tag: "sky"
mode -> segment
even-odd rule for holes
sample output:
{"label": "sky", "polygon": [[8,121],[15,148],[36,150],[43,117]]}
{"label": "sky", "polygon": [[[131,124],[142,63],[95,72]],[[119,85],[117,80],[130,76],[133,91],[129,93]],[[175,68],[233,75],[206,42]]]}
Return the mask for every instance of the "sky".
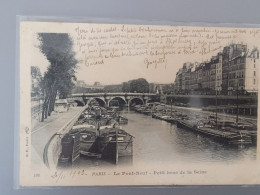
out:
{"label": "sky", "polygon": [[[100,65],[86,67],[83,63],[79,63],[76,76],[77,76],[78,80],[83,80],[87,84],[93,85],[97,80],[102,84],[106,85],[111,84],[118,84],[134,79],[141,78],[145,78],[148,82],[159,83],[173,83],[175,78],[176,72],[182,67],[184,62],[201,62],[210,59],[211,55],[209,55],[208,58],[204,56],[203,58],[199,59],[192,56],[188,56],[184,58],[176,57],[172,57],[168,60],[166,68],[164,64],[155,69],[152,65],[148,70],[143,62],[143,58],[128,57],[115,60],[112,60],[107,63]],[[33,54],[31,57],[32,65],[40,68],[42,76],[47,69],[50,64],[44,55],[40,51],[38,47],[40,42],[37,39],[37,34],[34,34],[34,43],[31,48]],[[81,60],[82,58],[79,54],[76,59]]]}
{"label": "sky", "polygon": [[[87,67],[82,63],[79,62],[76,77],[77,75],[78,80],[84,80],[88,84],[92,84],[97,81],[101,82],[101,84],[117,84],[134,79],[141,78],[145,78],[148,82],[163,83],[173,83],[177,71],[182,65],[186,59],[175,59],[173,63],[167,65],[167,69],[165,66],[161,66],[156,69],[154,67],[147,69],[144,65],[142,59],[132,58],[127,58],[125,59],[115,60],[103,65],[99,65]],[[31,56],[32,60],[32,65],[40,68],[42,75],[43,75],[49,65],[49,63],[45,56],[41,53],[38,47],[40,42],[37,39],[37,34],[34,34],[34,43],[31,48],[33,55]],[[77,59],[80,60],[83,58],[77,54]]]}
{"label": "sky", "polygon": [[[202,62],[208,60],[219,52],[222,51],[223,47],[229,44],[230,40],[220,42],[221,48],[210,53],[203,55],[193,54],[195,55],[169,55],[165,58],[166,62],[159,64],[156,69],[152,64],[148,69],[144,61],[146,58],[145,56],[137,57],[136,56],[116,58],[107,60],[104,61],[104,64],[86,67],[83,62],[78,63],[77,76],[78,80],[83,80],[87,84],[92,84],[97,81],[104,85],[113,84],[117,84],[134,79],[141,78],[145,78],[148,82],[159,83],[173,83],[175,79],[176,73],[183,65],[183,63],[188,62],[194,63],[195,62]],[[84,60],[84,55],[79,52],[79,48],[77,45],[77,34],[74,30],[79,24],[63,24],[55,25],[55,23],[51,25],[47,23],[46,25],[38,25],[32,26],[38,28],[32,29],[31,40],[30,62],[32,66],[37,66],[41,69],[42,76],[49,65],[49,63],[45,57],[40,51],[38,47],[40,42],[37,39],[37,32],[64,32],[69,33],[74,41],[74,51],[77,53],[76,58],[80,61]],[[248,39],[244,36],[239,38],[239,42],[244,42],[251,46],[255,44],[253,39]],[[95,26],[95,24],[80,24],[83,27],[87,29],[91,26]],[[109,27],[114,25],[106,24]],[[135,41],[135,39],[130,39],[130,41]],[[170,28],[168,25],[164,28]],[[148,60],[152,60],[148,56]],[[206,38],[202,39],[206,41]]]}

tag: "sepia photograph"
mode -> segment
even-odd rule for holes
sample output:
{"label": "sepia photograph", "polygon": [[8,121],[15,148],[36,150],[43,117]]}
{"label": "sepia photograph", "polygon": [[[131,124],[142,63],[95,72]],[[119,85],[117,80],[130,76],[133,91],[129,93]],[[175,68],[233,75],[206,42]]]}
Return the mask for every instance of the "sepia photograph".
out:
{"label": "sepia photograph", "polygon": [[77,23],[30,22],[22,21],[20,25],[20,186],[64,186],[123,185],[191,185],[260,184],[257,142],[258,136],[258,93],[260,30],[256,28],[247,28],[190,26]]}

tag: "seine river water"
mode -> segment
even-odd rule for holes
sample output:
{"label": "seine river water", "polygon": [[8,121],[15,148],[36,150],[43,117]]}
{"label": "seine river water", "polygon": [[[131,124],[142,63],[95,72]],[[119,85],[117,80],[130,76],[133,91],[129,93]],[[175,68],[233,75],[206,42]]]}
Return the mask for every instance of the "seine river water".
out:
{"label": "seine river water", "polygon": [[[134,152],[133,159],[130,160],[130,163],[145,162],[154,162],[158,163],[165,162],[172,162],[177,163],[188,162],[192,163],[211,162],[240,162],[246,160],[252,160],[256,159],[256,147],[252,146],[232,146],[224,145],[213,140],[207,137],[204,137],[188,130],[177,128],[176,125],[165,122],[140,113],[125,109],[120,114],[128,118],[128,125],[122,125],[122,128],[132,135],[134,136]],[[80,166],[91,166],[98,167],[104,165],[108,165],[110,163],[99,160],[89,160],[82,158],[80,160]],[[129,163],[129,159],[125,161]]]}

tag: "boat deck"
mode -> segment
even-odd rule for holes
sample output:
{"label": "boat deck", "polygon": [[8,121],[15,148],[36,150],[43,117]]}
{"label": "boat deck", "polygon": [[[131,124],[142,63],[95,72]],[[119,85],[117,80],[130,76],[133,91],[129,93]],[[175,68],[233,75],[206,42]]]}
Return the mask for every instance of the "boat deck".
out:
{"label": "boat deck", "polygon": [[215,127],[206,126],[204,127],[200,127],[198,128],[194,127],[195,123],[194,121],[188,120],[180,120],[181,123],[183,123],[193,129],[197,131],[201,131],[201,132],[213,135],[216,135],[224,137],[234,136],[238,134],[235,132],[233,132],[223,129],[224,130],[220,129],[214,129]]}

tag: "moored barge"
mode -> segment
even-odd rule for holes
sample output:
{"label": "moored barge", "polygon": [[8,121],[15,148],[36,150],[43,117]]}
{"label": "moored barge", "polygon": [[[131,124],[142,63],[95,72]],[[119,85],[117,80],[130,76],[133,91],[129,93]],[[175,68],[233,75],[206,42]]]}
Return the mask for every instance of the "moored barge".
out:
{"label": "moored barge", "polygon": [[100,153],[102,154],[102,158],[111,160],[117,164],[118,163],[118,159],[119,157],[132,156],[133,154],[133,136],[121,129],[117,128],[106,128],[100,130],[100,135],[97,137],[95,145],[95,151],[96,153]]}
{"label": "moored barge", "polygon": [[178,120],[177,123],[177,127],[187,129],[192,131],[209,137],[215,140],[226,144],[235,145],[246,144],[244,145],[251,144],[252,144],[252,140],[250,135],[244,134],[241,132],[237,132],[229,131],[228,128],[222,127],[221,129],[217,129],[216,127],[211,124],[206,124],[194,123],[193,121],[189,120]]}

